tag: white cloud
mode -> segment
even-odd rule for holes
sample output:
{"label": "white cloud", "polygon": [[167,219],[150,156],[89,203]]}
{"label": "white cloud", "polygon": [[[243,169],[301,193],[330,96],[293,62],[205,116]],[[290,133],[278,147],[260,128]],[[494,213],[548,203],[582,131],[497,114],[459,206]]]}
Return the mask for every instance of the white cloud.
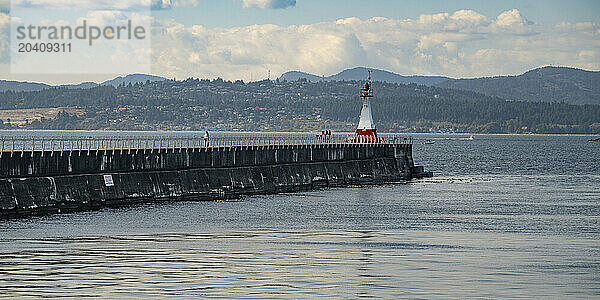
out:
{"label": "white cloud", "polygon": [[445,23],[444,29],[449,30],[468,32],[475,32],[481,27],[489,25],[489,21],[487,17],[474,11],[470,10],[459,10],[449,17],[449,20]]}
{"label": "white cloud", "polygon": [[[11,0],[12,7],[37,7],[49,9],[70,9],[115,10],[146,10],[151,8],[154,9],[169,9],[173,7],[194,6],[198,6],[198,0],[121,0],[117,1],[111,0]],[[0,3],[0,9],[2,9],[4,5]],[[0,0],[1,1],[8,1],[6,0]]]}
{"label": "white cloud", "polygon": [[0,13],[8,13],[10,10],[11,5],[11,1],[9,0],[0,0]]}
{"label": "white cloud", "polygon": [[[83,24],[84,19],[88,26],[114,26],[126,24],[128,20],[131,20],[133,25],[134,24],[138,26],[143,26],[150,29],[153,18],[149,16],[135,12],[128,12],[109,10],[95,10],[91,11],[88,11],[85,16],[81,17],[77,19],[76,24],[79,25]],[[68,23],[67,21],[61,20],[57,22],[63,22]]]}
{"label": "white cloud", "polygon": [[8,63],[9,59],[9,31],[11,18],[8,14],[0,12],[0,64],[4,64]]}
{"label": "white cloud", "polygon": [[595,23],[564,23],[551,26],[544,26],[530,22],[517,10],[509,10],[492,19],[471,10],[462,10],[452,13],[422,15],[417,19],[398,20],[380,17],[363,20],[354,17],[335,21],[296,26],[257,25],[226,29],[222,28],[208,29],[201,26],[186,27],[173,21],[160,22],[162,34],[153,36],[154,72],[170,77],[184,78],[189,76],[255,79],[265,78],[269,69],[276,75],[291,70],[300,70],[320,75],[329,75],[348,67],[365,66],[380,68],[404,74],[444,75],[456,77],[468,77],[520,73],[532,68],[544,65],[567,65],[592,69],[600,69],[600,62],[597,58],[600,51],[600,25]]}
{"label": "white cloud", "polygon": [[0,13],[0,29],[6,29],[10,24],[10,17],[8,14],[4,13]]}
{"label": "white cloud", "polygon": [[170,9],[174,7],[192,7],[200,5],[198,0],[152,0],[152,6],[151,4],[152,9]]}
{"label": "white cloud", "polygon": [[524,26],[529,24],[532,22],[530,22],[522,16],[520,12],[516,9],[511,9],[513,10],[506,11],[502,13],[498,16],[496,21],[495,24],[502,27],[520,26]]}
{"label": "white cloud", "polygon": [[124,13],[120,11],[105,10],[105,11],[100,10],[96,11],[88,11],[85,17],[78,18],[77,24],[82,24],[85,19],[88,25],[93,26],[105,26],[115,24],[120,24],[127,21],[129,16]]}
{"label": "white cloud", "polygon": [[[367,66],[384,69],[407,75],[445,75],[455,77],[471,77],[521,73],[529,69],[546,65],[563,65],[596,70],[600,69],[600,24],[590,22],[543,25],[530,22],[517,10],[510,10],[497,16],[485,16],[469,9],[455,12],[421,16],[415,19],[394,19],[379,17],[364,20],[353,18],[296,26],[256,25],[232,28],[206,28],[200,25],[186,26],[171,20],[156,20],[157,27],[153,28],[152,45],[153,68],[152,73],[168,77],[186,78],[190,76],[216,78],[254,80],[266,78],[270,69],[273,77],[290,70],[299,70],[321,75],[334,74],[345,68],[357,66]],[[0,17],[0,27],[6,22]],[[0,48],[7,44],[0,42]]]}
{"label": "white cloud", "polygon": [[284,9],[290,7],[294,7],[296,4],[296,0],[241,0],[243,4],[243,7],[248,8],[255,7],[253,8],[270,9]]}
{"label": "white cloud", "polygon": [[27,8],[61,9],[116,9],[120,10],[133,9],[149,9],[154,0],[123,0],[119,1],[103,0],[12,0],[12,7]]}

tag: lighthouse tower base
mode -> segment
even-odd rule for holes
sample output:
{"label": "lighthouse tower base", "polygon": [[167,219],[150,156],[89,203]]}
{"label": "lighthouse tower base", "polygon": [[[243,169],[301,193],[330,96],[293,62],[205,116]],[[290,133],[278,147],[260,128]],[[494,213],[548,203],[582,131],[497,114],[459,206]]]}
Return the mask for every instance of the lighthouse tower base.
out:
{"label": "lighthouse tower base", "polygon": [[376,129],[357,129],[356,133],[355,133],[356,135],[365,136],[371,136],[376,137]]}
{"label": "lighthouse tower base", "polygon": [[375,138],[376,136],[376,128],[373,121],[370,100],[371,96],[363,95],[362,100],[363,103],[361,111],[359,123],[356,132],[356,136],[369,136]]}

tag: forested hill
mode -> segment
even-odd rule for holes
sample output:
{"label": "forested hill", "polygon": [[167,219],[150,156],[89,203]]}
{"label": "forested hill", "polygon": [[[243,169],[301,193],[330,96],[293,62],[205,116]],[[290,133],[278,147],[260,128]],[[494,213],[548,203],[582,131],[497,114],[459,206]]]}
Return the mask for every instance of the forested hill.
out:
{"label": "forested hill", "polygon": [[[100,86],[88,89],[56,88],[33,92],[0,92],[0,112],[13,116],[26,114],[29,109],[35,109],[35,114],[20,122],[3,118],[1,128],[156,130],[198,130],[305,131],[327,129],[338,131],[353,131],[357,123],[361,102],[357,94],[362,82],[354,81],[309,82],[305,80],[293,82],[264,81],[249,83],[218,80],[205,80],[190,79],[183,81],[170,80],[117,86]],[[473,92],[410,84],[376,83],[373,107],[375,119],[380,132],[475,132],[498,133],[600,133],[600,105],[573,105],[558,103],[542,103],[510,101]],[[43,115],[44,108],[63,107],[65,112],[52,115]]]}
{"label": "forested hill", "polygon": [[9,91],[9,90],[16,91],[36,91],[48,88],[50,88],[50,86],[46,84],[43,83],[25,82],[14,81],[0,80],[0,92]]}
{"label": "forested hill", "polygon": [[295,81],[302,78],[306,79],[313,82],[322,81],[341,81],[364,80],[369,70],[372,72],[372,76],[375,81],[381,82],[407,84],[413,83],[430,86],[447,80],[451,78],[440,76],[416,76],[418,75],[406,76],[400,75],[395,73],[383,70],[373,69],[362,67],[353,68],[344,70],[337,74],[329,76],[318,76],[304,72],[294,71],[286,72],[279,77],[279,80]]}
{"label": "forested hill", "polygon": [[[404,84],[414,84],[472,91],[509,100],[533,102],[542,102],[578,104],[600,104],[600,72],[563,67],[542,67],[517,76],[503,76],[467,79],[455,79],[439,76],[404,76],[387,71],[374,69],[372,74],[375,81],[382,82]],[[360,67],[344,70],[335,75],[324,77],[297,71],[287,72],[280,77],[279,81],[296,81],[300,79],[306,79],[311,82],[330,81],[342,81],[363,80],[368,73],[367,68]],[[100,83],[87,82],[75,85],[67,85],[61,86],[74,89],[108,85],[117,86],[123,84],[144,83],[148,81],[161,81],[165,78],[137,73]],[[0,91],[37,91],[54,87],[45,84],[25,82],[4,81],[0,80]]]}
{"label": "forested hill", "polygon": [[0,80],[0,92],[7,91],[14,91],[18,92],[23,91],[38,91],[46,89],[58,88],[81,89],[110,85],[115,86],[139,83],[144,83],[148,81],[160,81],[165,80],[165,78],[153,75],[139,74],[129,74],[129,75],[117,77],[116,78],[99,83],[93,82],[84,82],[77,84],[68,84],[56,86],[52,86],[44,83],[26,82]]}
{"label": "forested hill", "polygon": [[600,72],[596,71],[587,71],[579,69],[563,67],[545,67],[533,70],[518,76],[505,76],[470,79],[454,79],[435,84],[440,87],[474,91],[510,100],[514,100],[536,102],[561,102],[573,104],[600,104]]}

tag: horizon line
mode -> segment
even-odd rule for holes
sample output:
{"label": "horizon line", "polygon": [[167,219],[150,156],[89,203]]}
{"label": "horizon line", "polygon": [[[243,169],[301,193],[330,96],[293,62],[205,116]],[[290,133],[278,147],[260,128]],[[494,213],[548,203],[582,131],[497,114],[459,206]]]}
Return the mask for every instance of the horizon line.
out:
{"label": "horizon line", "polygon": [[[557,65],[547,64],[514,74],[492,75],[485,76],[463,77],[452,77],[445,75],[428,75],[418,74],[406,75],[383,69],[363,66],[358,66],[346,68],[334,74],[320,76],[308,72],[297,70],[290,70],[283,73],[271,81],[279,79],[287,73],[296,72],[320,78],[329,78],[340,74],[346,71],[360,68],[381,71],[404,77],[442,77],[455,80],[468,79],[493,78],[498,77],[514,77],[523,75],[531,71],[549,67],[556,68],[563,68],[574,69],[589,72],[600,72],[600,70],[591,70],[578,67],[563,65]],[[166,76],[148,73],[132,73],[128,74],[113,74],[117,76],[110,79],[98,82],[96,81],[82,81],[77,83],[73,82],[69,83],[51,84],[46,82],[25,80],[23,81],[7,79],[0,79],[0,82],[29,83],[34,84],[41,84],[53,87],[57,87],[83,84],[87,83],[91,83],[100,85],[109,81],[119,78],[124,78],[128,76],[137,75],[161,77],[166,80],[170,80],[174,79],[178,81],[182,81],[190,78],[197,79],[205,79],[212,80],[221,79],[233,82],[240,80],[245,81],[239,78],[237,79],[226,79],[220,76],[214,77],[196,77],[192,76],[179,79],[175,77]],[[247,83],[269,80],[267,77],[257,80],[247,81]]]}

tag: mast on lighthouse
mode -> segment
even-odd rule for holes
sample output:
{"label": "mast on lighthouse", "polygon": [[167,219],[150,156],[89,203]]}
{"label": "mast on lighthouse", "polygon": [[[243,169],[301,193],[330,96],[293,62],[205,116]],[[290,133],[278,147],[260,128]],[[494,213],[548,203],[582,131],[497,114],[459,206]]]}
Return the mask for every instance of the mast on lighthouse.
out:
{"label": "mast on lighthouse", "polygon": [[371,76],[371,71],[369,70],[368,80],[360,91],[360,96],[362,100],[362,107],[360,117],[360,119],[356,133],[357,136],[367,136],[375,138],[376,136],[376,128],[374,124],[372,116],[372,112],[370,103],[370,99],[373,98],[373,94]]}

